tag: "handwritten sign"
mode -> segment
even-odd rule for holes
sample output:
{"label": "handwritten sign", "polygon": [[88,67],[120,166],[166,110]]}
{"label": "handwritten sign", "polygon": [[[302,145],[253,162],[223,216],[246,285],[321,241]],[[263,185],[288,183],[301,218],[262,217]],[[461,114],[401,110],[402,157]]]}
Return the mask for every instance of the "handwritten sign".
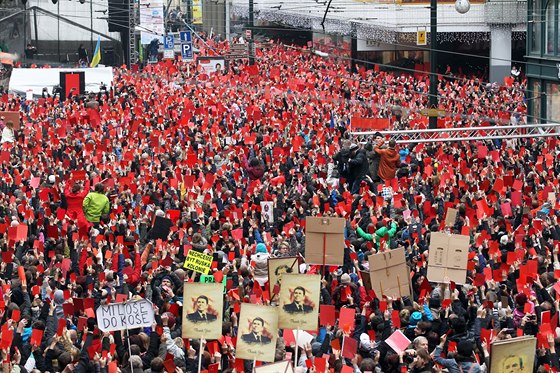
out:
{"label": "handwritten sign", "polygon": [[203,274],[208,274],[213,260],[212,256],[197,252],[193,250],[189,250],[188,254],[184,264],[184,268]]}
{"label": "handwritten sign", "polygon": [[148,300],[143,299],[138,301],[131,301],[123,303],[115,303],[106,305],[102,305],[96,310],[97,322],[100,330],[105,332],[151,326],[154,321],[154,313],[152,305]]}

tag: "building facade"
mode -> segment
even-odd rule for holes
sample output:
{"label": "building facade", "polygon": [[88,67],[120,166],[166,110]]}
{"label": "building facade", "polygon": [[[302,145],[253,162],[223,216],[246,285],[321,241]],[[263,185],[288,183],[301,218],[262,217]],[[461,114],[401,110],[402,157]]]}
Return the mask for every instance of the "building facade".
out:
{"label": "building facade", "polygon": [[559,14],[560,0],[528,0],[527,61],[527,68],[528,84],[527,95],[530,123],[543,123],[560,122],[560,55]]}

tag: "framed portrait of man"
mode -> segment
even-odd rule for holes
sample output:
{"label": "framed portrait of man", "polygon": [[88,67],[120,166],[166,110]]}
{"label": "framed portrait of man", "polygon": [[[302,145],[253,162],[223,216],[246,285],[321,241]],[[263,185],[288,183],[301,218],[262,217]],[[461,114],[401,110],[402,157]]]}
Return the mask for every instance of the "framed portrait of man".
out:
{"label": "framed portrait of man", "polygon": [[182,338],[203,338],[208,340],[221,338],[223,315],[223,285],[220,283],[202,283],[184,282],[183,320],[182,325]]}
{"label": "framed portrait of man", "polygon": [[298,261],[296,257],[286,257],[282,258],[268,258],[269,288],[270,294],[276,294],[280,291],[282,275],[285,274],[298,274],[299,270]]}
{"label": "framed portrait of man", "polygon": [[294,274],[284,274],[282,277],[282,282],[279,299],[279,328],[306,330],[317,330],[318,326],[318,318],[320,295],[320,287],[321,275]]}
{"label": "framed portrait of man", "polygon": [[535,354],[537,339],[533,336],[520,336],[522,337],[513,338],[495,342],[491,344],[490,367],[490,372],[496,372],[519,373],[529,373],[533,372]]}
{"label": "framed portrait of man", "polygon": [[242,359],[251,360],[256,360],[266,362],[274,362],[275,357],[276,343],[278,332],[278,311],[277,307],[252,304],[246,303],[242,303],[240,313],[238,331],[236,356]]}

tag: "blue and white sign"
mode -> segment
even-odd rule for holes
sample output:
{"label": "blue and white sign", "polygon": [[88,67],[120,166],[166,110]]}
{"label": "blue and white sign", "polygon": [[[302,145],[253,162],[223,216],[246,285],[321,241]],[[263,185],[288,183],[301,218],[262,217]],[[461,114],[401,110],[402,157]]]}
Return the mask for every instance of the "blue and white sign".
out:
{"label": "blue and white sign", "polygon": [[182,43],[181,46],[181,51],[183,60],[190,59],[194,58],[193,57],[192,47],[190,43]]}
{"label": "blue and white sign", "polygon": [[192,36],[190,31],[182,31],[181,33],[180,31],[181,47],[181,52],[183,60],[192,60],[193,58],[192,41]]}
{"label": "blue and white sign", "polygon": [[187,43],[192,43],[191,32],[189,31],[181,31],[180,34],[180,39],[182,43],[189,42]]}
{"label": "blue and white sign", "polygon": [[169,34],[164,37],[164,49],[173,49],[174,47],[174,35],[170,34]]}

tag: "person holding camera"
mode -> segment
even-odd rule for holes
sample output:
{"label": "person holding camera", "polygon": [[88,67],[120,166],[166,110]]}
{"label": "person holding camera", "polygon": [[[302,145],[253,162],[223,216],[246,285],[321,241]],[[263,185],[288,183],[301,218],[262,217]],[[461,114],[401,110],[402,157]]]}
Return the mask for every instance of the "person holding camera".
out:
{"label": "person holding camera", "polygon": [[[447,340],[447,335],[445,334],[441,336],[439,345],[436,348],[433,353],[434,361],[439,364],[448,369],[448,373],[482,373],[483,371],[482,367],[477,363],[476,364],[473,348],[473,342],[466,340],[461,340],[457,345],[457,354],[451,359],[442,358],[441,355],[445,344]],[[483,343],[483,349],[485,349],[485,343]],[[485,350],[485,355],[488,353]]]}

